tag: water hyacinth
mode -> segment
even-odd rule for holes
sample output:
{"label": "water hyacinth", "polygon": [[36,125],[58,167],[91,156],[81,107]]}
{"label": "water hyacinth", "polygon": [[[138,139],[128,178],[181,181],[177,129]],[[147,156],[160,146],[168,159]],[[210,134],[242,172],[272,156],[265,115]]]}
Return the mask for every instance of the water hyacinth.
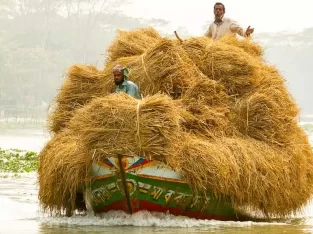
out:
{"label": "water hyacinth", "polygon": [[11,149],[5,150],[0,148],[0,172],[11,172],[16,173],[29,172],[36,171],[38,168],[38,157],[37,153],[30,151],[21,150],[15,149]]}

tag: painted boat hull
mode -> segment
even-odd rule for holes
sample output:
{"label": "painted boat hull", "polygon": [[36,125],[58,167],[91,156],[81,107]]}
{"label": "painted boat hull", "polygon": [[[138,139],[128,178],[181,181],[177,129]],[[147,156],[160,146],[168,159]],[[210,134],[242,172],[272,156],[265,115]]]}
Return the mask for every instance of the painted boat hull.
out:
{"label": "painted boat hull", "polygon": [[130,214],[143,210],[154,212],[160,212],[200,219],[235,220],[239,219],[229,202],[214,199],[209,192],[206,197],[196,196],[189,185],[183,178],[181,174],[174,171],[169,167],[161,162],[141,157],[122,155],[116,155],[111,157],[107,157],[102,159],[96,163],[93,163],[91,172],[93,177],[90,187],[87,191],[85,198],[96,214],[113,210],[120,210]]}

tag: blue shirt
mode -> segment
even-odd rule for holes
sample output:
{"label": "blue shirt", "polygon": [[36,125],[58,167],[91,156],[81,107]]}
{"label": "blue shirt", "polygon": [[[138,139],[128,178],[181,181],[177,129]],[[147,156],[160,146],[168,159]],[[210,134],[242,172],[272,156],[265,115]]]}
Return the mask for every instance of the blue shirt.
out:
{"label": "blue shirt", "polygon": [[129,95],[137,99],[141,99],[140,96],[138,87],[134,82],[126,80],[124,80],[124,82],[117,87],[115,92],[117,93],[124,92]]}

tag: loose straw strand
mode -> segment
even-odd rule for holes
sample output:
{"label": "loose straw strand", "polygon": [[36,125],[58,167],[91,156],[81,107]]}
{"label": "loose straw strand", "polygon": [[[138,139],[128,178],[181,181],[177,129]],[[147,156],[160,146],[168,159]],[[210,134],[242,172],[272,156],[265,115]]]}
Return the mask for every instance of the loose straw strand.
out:
{"label": "loose straw strand", "polygon": [[211,68],[212,70],[212,78],[214,79],[215,74],[214,69],[214,61],[213,63],[214,59],[214,56],[212,52]]}
{"label": "loose straw strand", "polygon": [[144,60],[145,53],[141,55],[141,59],[142,65],[144,69],[146,75],[152,84],[152,80],[148,73],[145,65]]}
{"label": "loose straw strand", "polygon": [[140,130],[140,124],[139,126],[140,117],[139,113],[140,109],[140,105],[141,101],[139,100],[137,105],[136,112],[137,118],[136,122],[137,128],[136,136],[139,148],[140,155],[143,152],[141,152],[142,150],[141,145]]}

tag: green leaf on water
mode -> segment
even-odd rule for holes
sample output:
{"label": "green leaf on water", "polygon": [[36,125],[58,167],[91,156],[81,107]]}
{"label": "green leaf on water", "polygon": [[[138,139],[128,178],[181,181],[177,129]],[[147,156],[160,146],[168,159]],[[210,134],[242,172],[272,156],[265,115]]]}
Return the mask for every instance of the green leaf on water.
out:
{"label": "green leaf on water", "polygon": [[14,149],[4,150],[0,148],[0,172],[14,172],[12,173],[28,172],[37,171],[38,167],[38,154],[35,152],[31,151],[27,151],[18,149]]}

